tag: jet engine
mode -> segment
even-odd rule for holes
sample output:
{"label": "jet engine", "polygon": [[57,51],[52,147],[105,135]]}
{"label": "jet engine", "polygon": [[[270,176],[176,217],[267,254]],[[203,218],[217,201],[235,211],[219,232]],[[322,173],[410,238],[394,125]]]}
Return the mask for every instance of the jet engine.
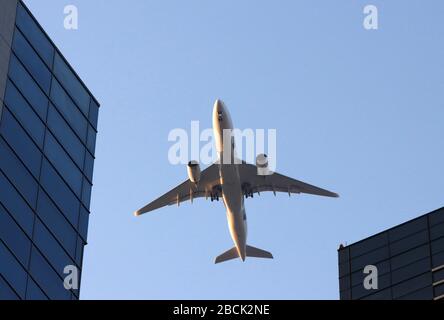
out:
{"label": "jet engine", "polygon": [[200,180],[200,175],[201,173],[199,163],[196,161],[193,160],[189,162],[187,166],[188,178],[189,176],[190,181],[197,184]]}
{"label": "jet engine", "polygon": [[268,158],[266,154],[258,154],[256,158],[257,174],[260,175],[264,176],[266,175],[270,175],[271,173],[268,168]]}
{"label": "jet engine", "polygon": [[259,168],[264,168],[264,169],[268,168],[268,158],[266,154],[259,154],[256,158],[256,166]]}

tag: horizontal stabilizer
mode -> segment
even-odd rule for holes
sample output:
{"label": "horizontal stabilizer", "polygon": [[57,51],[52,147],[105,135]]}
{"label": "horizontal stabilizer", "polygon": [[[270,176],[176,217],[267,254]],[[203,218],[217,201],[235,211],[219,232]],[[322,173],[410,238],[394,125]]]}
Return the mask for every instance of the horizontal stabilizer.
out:
{"label": "horizontal stabilizer", "polygon": [[230,249],[217,257],[216,256],[215,263],[215,264],[223,262],[229,260],[234,259],[239,257],[238,252],[236,247],[234,247]]}
{"label": "horizontal stabilizer", "polygon": [[246,248],[246,256],[250,257],[265,258],[273,259],[273,255],[269,252],[252,246],[247,245]]}
{"label": "horizontal stabilizer", "polygon": [[[246,248],[246,257],[266,258],[273,259],[273,255],[269,252],[252,246],[247,245]],[[239,257],[238,251],[236,247],[233,247],[227,251],[217,257],[216,256],[215,263],[220,263],[229,260],[234,259]]]}

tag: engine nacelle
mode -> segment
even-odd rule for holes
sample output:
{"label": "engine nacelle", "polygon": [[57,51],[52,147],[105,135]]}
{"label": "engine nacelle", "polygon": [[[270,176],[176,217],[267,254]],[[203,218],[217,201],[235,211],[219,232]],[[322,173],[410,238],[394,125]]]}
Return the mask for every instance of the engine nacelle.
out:
{"label": "engine nacelle", "polygon": [[258,154],[256,158],[256,166],[259,168],[268,168],[268,158],[266,154]]}
{"label": "engine nacelle", "polygon": [[190,181],[197,184],[200,180],[200,173],[201,175],[200,167],[198,162],[193,160],[194,161],[190,161],[187,166],[188,178],[189,176]]}
{"label": "engine nacelle", "polygon": [[271,174],[268,168],[268,158],[266,154],[258,154],[256,158],[257,174],[260,175],[269,175]]}

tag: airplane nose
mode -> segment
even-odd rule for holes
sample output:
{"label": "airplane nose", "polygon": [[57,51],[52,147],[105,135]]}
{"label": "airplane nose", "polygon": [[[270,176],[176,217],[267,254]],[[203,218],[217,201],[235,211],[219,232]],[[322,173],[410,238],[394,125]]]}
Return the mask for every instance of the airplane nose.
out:
{"label": "airplane nose", "polygon": [[217,99],[214,104],[214,110],[217,112],[221,111],[223,107],[223,104],[222,100],[218,99]]}

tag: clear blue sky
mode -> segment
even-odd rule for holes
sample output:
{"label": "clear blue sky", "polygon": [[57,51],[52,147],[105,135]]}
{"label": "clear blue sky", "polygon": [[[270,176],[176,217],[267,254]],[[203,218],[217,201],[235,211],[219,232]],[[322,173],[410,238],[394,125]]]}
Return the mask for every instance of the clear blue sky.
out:
{"label": "clear blue sky", "polygon": [[[227,1],[182,1],[26,0],[27,4],[57,45],[101,103],[88,245],[85,250],[81,299],[121,298],[126,299],[217,299],[338,299],[337,247],[341,243],[351,243],[444,205],[444,76],[444,48],[443,1]],[[339,192],[342,198],[334,199],[311,196],[263,195],[245,203],[249,220],[249,243],[272,252],[275,260],[250,259],[213,265],[214,257],[232,247],[222,204],[202,200],[165,208],[138,218],[131,213],[187,178],[185,166],[171,166],[167,159],[169,131],[174,128],[190,128],[190,120],[200,120],[203,127],[210,127],[212,106],[215,98],[222,98],[230,109],[235,125],[240,128],[277,128],[278,172]],[[372,3],[379,8],[379,30],[369,32],[363,28],[363,6]],[[74,3],[79,9],[79,31],[66,31],[63,27],[63,6]]]}

